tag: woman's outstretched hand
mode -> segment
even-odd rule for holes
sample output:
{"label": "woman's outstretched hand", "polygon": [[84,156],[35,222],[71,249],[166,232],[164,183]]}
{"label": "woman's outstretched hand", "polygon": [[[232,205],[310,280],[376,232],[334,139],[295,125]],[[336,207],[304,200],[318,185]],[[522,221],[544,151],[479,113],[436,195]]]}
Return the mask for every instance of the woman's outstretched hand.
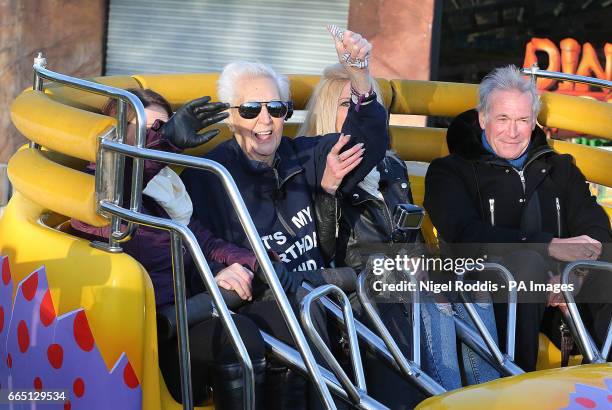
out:
{"label": "woman's outstretched hand", "polygon": [[216,136],[220,130],[210,130],[200,134],[197,131],[219,122],[228,117],[228,112],[223,112],[229,108],[229,104],[218,102],[210,102],[210,97],[206,96],[195,100],[190,101],[177,110],[175,114],[164,124],[161,131],[168,140],[177,147],[183,149],[192,148],[207,142]]}

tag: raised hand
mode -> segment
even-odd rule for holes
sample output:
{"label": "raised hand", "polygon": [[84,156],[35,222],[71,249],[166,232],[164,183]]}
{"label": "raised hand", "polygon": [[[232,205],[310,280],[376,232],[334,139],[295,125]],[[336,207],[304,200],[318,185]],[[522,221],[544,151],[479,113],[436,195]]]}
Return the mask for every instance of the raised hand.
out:
{"label": "raised hand", "polygon": [[198,135],[198,131],[204,128],[223,120],[228,117],[228,113],[223,111],[229,109],[229,104],[218,102],[210,102],[210,97],[206,96],[189,102],[182,106],[162,127],[161,132],[172,144],[181,149],[192,148],[207,142],[216,136],[220,130],[211,130]]}
{"label": "raised hand", "polygon": [[327,29],[334,39],[339,61],[345,68],[351,79],[351,83],[354,89],[362,94],[369,92],[371,85],[368,68],[370,55],[373,46],[364,38],[359,34],[348,30],[344,30],[334,25],[329,25]]}
{"label": "raised hand", "polygon": [[340,153],[341,149],[347,144],[350,139],[349,135],[341,134],[337,142],[332,148],[328,154],[326,164],[321,183],[321,188],[329,194],[334,195],[341,183],[344,177],[361,163],[364,151],[362,143],[357,144],[344,152]]}

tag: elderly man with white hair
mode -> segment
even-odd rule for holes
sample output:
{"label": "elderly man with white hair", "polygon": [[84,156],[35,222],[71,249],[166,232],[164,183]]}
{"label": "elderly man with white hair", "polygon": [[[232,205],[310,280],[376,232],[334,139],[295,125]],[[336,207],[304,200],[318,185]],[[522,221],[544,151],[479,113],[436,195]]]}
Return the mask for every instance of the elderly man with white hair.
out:
{"label": "elderly man with white hair", "polygon": [[[547,143],[545,134],[536,123],[541,104],[534,82],[524,77],[514,65],[496,69],[484,78],[479,87],[479,104],[477,110],[470,110],[456,117],[448,128],[447,141],[450,155],[432,162],[426,176],[425,206],[442,240],[450,244],[473,244],[470,249],[490,261],[497,260],[507,266],[519,281],[553,285],[559,283],[559,267],[565,262],[600,259],[606,254],[604,244],[612,241],[610,222],[605,212],[590,192],[584,177],[569,155],[556,154]],[[560,293],[546,292],[519,292],[516,362],[526,370],[535,370],[538,348],[538,333],[547,305],[565,312],[567,308]],[[590,274],[585,278],[579,295],[587,304],[581,306],[596,341],[603,342],[610,318],[609,289],[610,275]],[[505,324],[504,304],[498,304],[496,310],[500,340],[504,340]]]}

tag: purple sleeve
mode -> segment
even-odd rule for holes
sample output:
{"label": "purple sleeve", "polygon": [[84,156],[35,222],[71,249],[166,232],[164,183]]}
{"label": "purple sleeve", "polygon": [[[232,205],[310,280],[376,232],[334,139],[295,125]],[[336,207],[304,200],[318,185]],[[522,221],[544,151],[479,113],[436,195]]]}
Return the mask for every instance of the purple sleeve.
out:
{"label": "purple sleeve", "polygon": [[224,240],[214,237],[211,231],[205,228],[199,221],[195,219],[188,225],[196,237],[204,255],[208,259],[221,263],[227,266],[236,263],[246,266],[254,272],[257,267],[256,257],[252,251],[237,246]]}
{"label": "purple sleeve", "polygon": [[71,218],[70,223],[72,228],[79,232],[83,233],[85,235],[78,235],[87,239],[92,240],[103,238],[109,238],[110,232],[110,224],[103,227],[96,227],[88,224],[84,222],[78,220],[74,218]]}

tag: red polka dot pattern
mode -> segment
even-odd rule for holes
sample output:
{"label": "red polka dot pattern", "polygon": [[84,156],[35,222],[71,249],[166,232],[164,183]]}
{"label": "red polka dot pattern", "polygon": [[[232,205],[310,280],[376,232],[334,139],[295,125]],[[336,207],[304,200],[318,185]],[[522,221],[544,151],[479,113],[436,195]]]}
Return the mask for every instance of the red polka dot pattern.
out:
{"label": "red polka dot pattern", "polygon": [[40,307],[40,319],[43,325],[47,327],[52,323],[56,316],[52,301],[51,294],[49,290],[47,290],[42,300]]}
{"label": "red polka dot pattern", "polygon": [[0,306],[0,334],[3,330],[4,324],[4,310],[2,306]]}
{"label": "red polka dot pattern", "polygon": [[10,353],[7,356],[6,363],[8,368],[12,368],[12,357]]}
{"label": "red polka dot pattern", "polygon": [[73,384],[73,389],[75,396],[80,398],[84,395],[85,387],[84,381],[80,378],[76,378]]}
{"label": "red polka dot pattern", "polygon": [[63,360],[63,351],[62,347],[58,344],[51,344],[47,350],[47,355],[49,362],[53,368],[58,369],[62,366]]}
{"label": "red polka dot pattern", "polygon": [[26,300],[31,301],[35,295],[38,285],[38,272],[34,272],[25,282],[22,283],[21,288],[23,295]]}
{"label": "red polka dot pattern", "polygon": [[71,404],[69,400],[67,400],[64,404],[64,410],[71,410]]}
{"label": "red polka dot pattern", "polygon": [[84,311],[79,311],[75,317],[73,326],[74,336],[76,342],[83,351],[89,351],[93,348],[94,344],[94,339],[88,324],[86,316]]}
{"label": "red polka dot pattern", "polygon": [[42,390],[42,379],[41,381],[40,377],[36,377],[33,384],[35,389],[39,391]]}
{"label": "red polka dot pattern", "polygon": [[139,383],[139,382],[133,369],[130,363],[128,362],[124,368],[123,375],[124,381],[127,386],[132,389],[138,387]]}
{"label": "red polka dot pattern", "polygon": [[608,395],[607,397],[608,401],[612,403],[612,395]]}
{"label": "red polka dot pattern", "polygon": [[580,397],[575,399],[576,403],[577,403],[582,406],[589,409],[592,409],[596,407],[596,403],[590,399],[584,397]]}
{"label": "red polka dot pattern", "polygon": [[17,334],[19,347],[21,353],[25,353],[27,350],[29,346],[30,341],[29,339],[29,335],[27,326],[24,320],[21,320],[18,324]]}
{"label": "red polka dot pattern", "polygon": [[4,285],[7,286],[11,278],[9,263],[8,258],[4,258],[2,268],[2,280]]}

